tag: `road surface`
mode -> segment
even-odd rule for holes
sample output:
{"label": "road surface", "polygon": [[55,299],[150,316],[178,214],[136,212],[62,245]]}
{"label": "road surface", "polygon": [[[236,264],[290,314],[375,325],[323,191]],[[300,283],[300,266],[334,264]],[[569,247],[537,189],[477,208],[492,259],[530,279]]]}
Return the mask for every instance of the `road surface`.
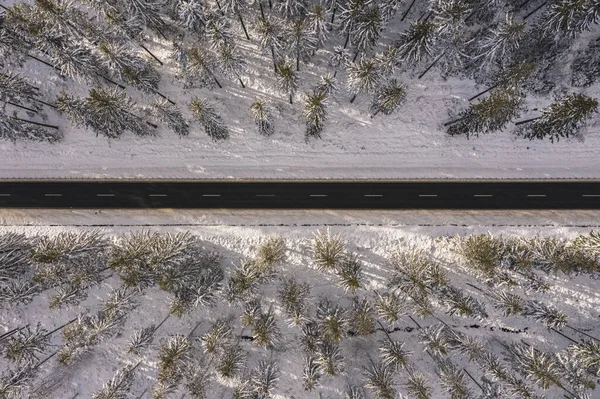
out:
{"label": "road surface", "polygon": [[58,181],[6,181],[0,183],[0,207],[25,208],[238,208],[292,209],[600,209],[600,181],[563,182],[486,181],[474,182],[341,182],[337,181],[297,182],[190,182],[164,181],[152,182]]}

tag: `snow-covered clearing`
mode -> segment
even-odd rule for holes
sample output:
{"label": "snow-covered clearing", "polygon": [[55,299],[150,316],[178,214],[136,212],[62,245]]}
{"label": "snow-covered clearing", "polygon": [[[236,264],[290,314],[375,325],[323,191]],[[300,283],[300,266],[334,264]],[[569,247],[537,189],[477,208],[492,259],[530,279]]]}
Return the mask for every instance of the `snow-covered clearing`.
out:
{"label": "snow-covered clearing", "polygon": [[[218,376],[214,368],[217,362],[204,355],[199,339],[218,318],[234,315],[234,339],[247,355],[244,367],[250,372],[262,360],[274,360],[280,369],[281,376],[272,392],[272,398],[342,398],[349,385],[361,387],[365,384],[364,374],[371,361],[378,363],[379,347],[388,338],[380,328],[365,336],[346,336],[340,344],[344,367],[338,376],[321,376],[320,384],[311,392],[304,391],[302,376],[304,353],[300,346],[300,328],[288,326],[276,292],[283,276],[310,284],[309,315],[314,318],[317,302],[325,297],[347,309],[351,308],[353,295],[339,287],[335,274],[317,271],[311,252],[312,234],[329,224],[332,234],[340,234],[348,250],[359,255],[363,265],[364,286],[356,291],[356,296],[374,302],[377,292],[384,294],[390,273],[388,261],[396,250],[422,249],[446,271],[450,283],[483,303],[489,316],[483,319],[448,315],[446,307],[433,295],[434,317],[417,318],[409,301],[404,304],[404,314],[399,321],[389,326],[391,339],[405,342],[404,349],[413,352],[408,362],[425,375],[433,389],[431,398],[449,398],[436,373],[437,367],[420,342],[418,327],[411,317],[423,328],[444,321],[455,331],[483,339],[485,349],[500,356],[502,363],[511,369],[503,354],[503,344],[524,342],[542,351],[553,354],[586,337],[570,328],[576,328],[600,339],[600,282],[587,274],[568,276],[564,274],[536,272],[550,287],[545,293],[525,289],[520,285],[502,288],[531,300],[540,300],[568,315],[568,326],[559,331],[567,338],[528,317],[503,315],[492,307],[487,293],[500,288],[486,285],[465,266],[464,259],[438,237],[491,232],[496,236],[515,237],[551,236],[572,239],[600,225],[598,212],[421,212],[247,211],[231,212],[177,211],[15,210],[2,212],[0,233],[17,232],[32,237],[43,235],[55,236],[59,233],[98,230],[112,239],[134,232],[149,231],[176,233],[189,232],[198,237],[207,248],[220,253],[226,281],[241,259],[255,256],[257,248],[270,236],[278,235],[285,241],[286,259],[276,267],[276,277],[272,282],[260,284],[256,292],[265,311],[272,306],[282,338],[273,349],[261,348],[248,339],[253,329],[238,325],[244,306],[229,304],[221,293],[213,306],[202,306],[181,318],[173,316],[158,330],[151,346],[139,356],[127,352],[129,338],[135,329],[159,323],[168,313],[172,297],[154,286],[134,296],[137,307],[126,316],[117,334],[105,340],[68,366],[60,364],[54,357],[45,363],[33,383],[31,398],[69,399],[78,392],[80,398],[89,398],[122,366],[139,362],[128,398],[139,398],[143,391],[157,383],[159,347],[169,335],[189,333],[200,322],[192,337],[194,360],[203,360],[210,375],[207,398],[230,398],[237,380]],[[0,333],[28,323],[32,326],[39,322],[49,331],[83,312],[95,313],[111,291],[121,285],[120,279],[108,269],[103,275],[113,275],[94,287],[80,304],[55,310],[48,310],[50,297],[56,294],[54,289],[44,291],[29,304],[6,307],[0,313]],[[461,370],[466,370],[477,382],[463,376],[474,397],[479,397],[483,368],[453,350],[448,357]],[[530,380],[524,380],[532,391],[550,398],[563,398],[565,391],[555,386],[543,391]],[[407,396],[407,372],[401,369],[394,374],[395,389]],[[52,346],[41,359],[60,348],[62,337],[57,333],[52,336]],[[185,392],[182,384],[173,398],[182,398]],[[590,398],[596,397],[598,390],[588,391]],[[563,380],[564,389],[572,390],[570,384]],[[371,389],[366,389],[369,398],[375,397]],[[9,366],[3,357],[0,368]],[[142,398],[151,398],[149,391]]]}

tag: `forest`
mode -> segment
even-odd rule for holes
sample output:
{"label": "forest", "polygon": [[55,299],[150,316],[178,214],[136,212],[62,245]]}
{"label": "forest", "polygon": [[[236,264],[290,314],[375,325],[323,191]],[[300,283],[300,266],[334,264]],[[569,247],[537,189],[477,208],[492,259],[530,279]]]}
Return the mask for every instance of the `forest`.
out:
{"label": "forest", "polygon": [[[255,96],[244,116],[257,135],[270,136],[278,133],[278,118],[285,117],[285,108],[299,110],[306,141],[323,137],[331,120],[331,107],[344,102],[373,118],[385,118],[413,100],[407,96],[407,88],[417,86],[428,79],[457,79],[476,83],[481,92],[473,92],[466,108],[448,110],[448,118],[437,123],[450,136],[474,136],[510,129],[519,137],[553,141],[579,135],[598,111],[597,84],[600,73],[600,4],[595,0],[292,0],[38,0],[1,6],[0,23],[0,139],[59,142],[65,134],[56,119],[67,119],[72,126],[112,140],[126,133],[144,137],[153,137],[160,126],[180,137],[200,128],[215,142],[229,139],[229,104],[235,102],[239,92]],[[53,92],[40,86],[42,76],[56,75],[64,83]],[[539,109],[526,106],[530,98],[552,99],[551,103]],[[226,91],[227,102],[214,98],[214,93]],[[266,64],[255,64],[257,51]]]}
{"label": "forest", "polygon": [[1,366],[0,399],[91,397],[97,399],[132,398],[302,398],[388,399],[553,398],[584,399],[597,397],[600,374],[600,342],[598,318],[598,279],[600,275],[600,233],[592,232],[568,239],[551,235],[518,236],[485,233],[431,237],[420,244],[394,241],[393,249],[368,251],[327,228],[293,240],[277,235],[262,236],[251,244],[241,239],[236,250],[218,235],[209,241],[187,232],[133,231],[109,236],[99,231],[74,229],[46,234],[0,233]]}

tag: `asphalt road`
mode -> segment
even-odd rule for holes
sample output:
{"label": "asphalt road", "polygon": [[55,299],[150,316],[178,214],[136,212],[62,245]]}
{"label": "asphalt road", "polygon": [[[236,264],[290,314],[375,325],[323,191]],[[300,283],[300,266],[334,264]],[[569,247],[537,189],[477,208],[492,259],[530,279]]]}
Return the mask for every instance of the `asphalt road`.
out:
{"label": "asphalt road", "polygon": [[41,181],[0,182],[0,207],[23,208],[211,208],[316,209],[600,209],[600,181],[562,182],[381,182],[180,182],[173,181],[147,182]]}

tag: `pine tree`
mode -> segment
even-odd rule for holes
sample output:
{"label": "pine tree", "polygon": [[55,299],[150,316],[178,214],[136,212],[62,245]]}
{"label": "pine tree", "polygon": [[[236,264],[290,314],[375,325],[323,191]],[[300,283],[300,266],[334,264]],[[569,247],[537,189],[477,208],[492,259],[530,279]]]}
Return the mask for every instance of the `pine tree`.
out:
{"label": "pine tree", "polygon": [[484,319],[488,317],[488,315],[483,304],[472,296],[453,286],[446,286],[442,291],[442,301],[448,308],[448,314],[452,315],[458,315],[462,317],[473,317],[479,319]]}
{"label": "pine tree", "polygon": [[160,80],[160,76],[149,63],[139,56],[128,49],[126,45],[104,42],[99,45],[99,52],[102,57],[102,64],[110,74],[119,80],[126,82],[143,91],[152,92],[158,88],[158,83]]}
{"label": "pine tree", "polygon": [[5,103],[10,102],[18,104],[30,103],[30,106],[37,110],[41,109],[38,103],[34,102],[37,95],[36,88],[32,85],[23,77],[8,70],[6,73],[0,73],[0,101]]}
{"label": "pine tree", "polygon": [[343,47],[345,50],[348,45],[355,26],[365,9],[371,4],[371,0],[349,0],[340,4],[340,21],[339,26],[341,32],[346,33],[346,38]]}
{"label": "pine tree", "polygon": [[380,2],[381,13],[384,22],[387,22],[393,18],[400,7],[404,1],[402,0],[384,0]]}
{"label": "pine tree", "polygon": [[269,398],[272,392],[280,378],[280,373],[278,365],[272,360],[261,360],[256,367],[252,379],[254,391],[258,396],[260,398]]}
{"label": "pine tree", "polygon": [[518,295],[502,290],[499,291],[492,294],[494,295],[490,295],[495,308],[501,310],[504,316],[521,315],[524,309],[525,304],[525,300]]}
{"label": "pine tree", "polygon": [[384,23],[380,8],[377,4],[365,10],[362,12],[353,27],[352,35],[355,47],[359,53],[363,53],[375,47],[381,35],[383,28],[383,23]]}
{"label": "pine tree", "polygon": [[224,353],[225,349],[230,346],[233,336],[232,318],[221,318],[216,320],[207,332],[202,335],[201,339],[202,346],[205,352],[211,355],[218,355]]}
{"label": "pine tree", "polygon": [[349,51],[344,48],[340,46],[334,46],[331,56],[329,60],[329,65],[334,69],[334,73],[333,77],[336,77],[338,68],[347,68],[350,62],[350,55]]}
{"label": "pine tree", "polygon": [[221,140],[229,139],[229,132],[222,119],[217,113],[213,105],[207,99],[200,99],[194,96],[191,101],[190,108],[197,120],[204,126],[205,130],[209,137],[216,141]]}
{"label": "pine tree", "polygon": [[206,17],[203,3],[199,0],[176,0],[174,7],[174,14],[179,22],[188,29],[194,32],[201,33],[204,28],[206,21]]}
{"label": "pine tree", "polygon": [[374,94],[381,84],[381,72],[378,66],[377,60],[374,58],[368,59],[362,58],[357,62],[351,62],[347,69],[348,78],[347,83],[349,89],[354,95],[350,102],[352,103],[358,94],[361,93]]}
{"label": "pine tree", "polygon": [[155,334],[157,327],[153,325],[149,326],[141,329],[135,330],[131,337],[129,341],[129,347],[128,352],[133,354],[139,355],[151,344]]}
{"label": "pine tree", "polygon": [[337,304],[332,302],[326,298],[322,298],[319,302],[317,307],[316,314],[320,335],[325,339],[337,343],[341,342],[346,334],[346,330],[349,320],[346,310]]}
{"label": "pine tree", "polygon": [[473,4],[466,0],[429,0],[429,7],[432,18],[432,23],[437,31],[440,34],[451,40],[458,35],[464,28],[466,19],[471,13],[473,9]]}
{"label": "pine tree", "polygon": [[244,13],[247,9],[248,5],[246,0],[226,0],[223,7],[225,12],[236,15],[239,20],[244,33],[247,40],[250,40],[247,30],[246,26],[242,17],[242,13]]}
{"label": "pine tree", "polygon": [[230,78],[238,80],[243,89],[245,86],[240,75],[242,74],[245,68],[245,61],[235,45],[226,45],[219,48],[217,52],[217,62],[221,73]]}
{"label": "pine tree", "polygon": [[229,378],[233,378],[239,373],[243,366],[246,358],[246,354],[242,348],[239,344],[230,344],[225,347],[222,354],[219,359],[217,370],[222,377]]}
{"label": "pine tree", "polygon": [[399,50],[399,56],[402,61],[410,63],[418,63],[423,59],[432,55],[434,45],[436,42],[436,26],[430,22],[425,21],[423,22],[419,22],[411,23],[411,26],[405,32],[401,33],[397,46]]}
{"label": "pine tree", "polygon": [[447,330],[448,334],[447,336],[449,344],[452,350],[457,351],[459,354],[468,355],[470,361],[480,362],[483,357],[485,356],[486,352],[485,348],[481,340],[477,337],[464,334],[449,328]]}
{"label": "pine tree", "polygon": [[191,359],[191,355],[192,347],[189,338],[183,335],[172,335],[160,347],[159,351],[158,368],[159,372],[158,377],[158,382],[167,385],[173,382],[180,381]]}
{"label": "pine tree", "polygon": [[582,364],[587,368],[592,370],[596,375],[600,375],[600,343],[596,342],[592,340],[585,340],[585,341],[570,346],[568,349],[570,351],[581,360]]}
{"label": "pine tree", "polygon": [[54,36],[47,36],[45,42],[45,46],[41,51],[48,54],[52,65],[59,70],[62,75],[70,77],[74,80],[91,84],[97,84],[105,71],[100,57],[94,51],[83,44],[73,41],[66,37]]}
{"label": "pine tree", "polygon": [[6,284],[0,286],[0,304],[6,306],[23,304],[26,305],[30,303],[33,299],[33,297],[41,292],[41,287],[37,284],[29,280],[23,281],[10,281]]}
{"label": "pine tree", "polygon": [[586,48],[580,53],[577,56],[574,60],[571,66],[572,76],[571,81],[573,86],[580,87],[587,87],[591,85],[600,78],[600,38],[590,41]]}
{"label": "pine tree", "polygon": [[382,363],[372,363],[369,367],[364,370],[365,380],[366,380],[365,387],[373,389],[375,396],[380,399],[395,399],[397,395],[397,391],[394,387],[395,384],[394,373],[392,368]]}
{"label": "pine tree", "polygon": [[165,99],[157,97],[152,103],[150,108],[148,109],[151,115],[158,121],[164,123],[180,137],[187,136],[189,133],[189,123],[184,118],[179,108],[175,105],[170,103]]}
{"label": "pine tree", "polygon": [[515,51],[518,49],[525,34],[525,22],[515,22],[513,14],[506,13],[505,21],[499,23],[496,27],[489,30],[477,44],[478,57],[482,58],[484,65],[491,65],[497,62],[504,64],[509,63]]}
{"label": "pine tree", "polygon": [[284,44],[284,40],[281,33],[281,29],[278,22],[270,16],[267,18],[261,16],[257,18],[255,27],[259,40],[261,46],[263,51],[270,50],[273,62],[274,71],[277,72],[278,66],[278,60],[277,58]]}
{"label": "pine tree", "polygon": [[376,116],[380,111],[385,115],[389,115],[405,102],[406,96],[406,86],[401,83],[398,83],[396,79],[392,79],[388,84],[381,86],[374,96],[371,106],[371,117]]}
{"label": "pine tree", "polygon": [[320,332],[318,323],[316,321],[308,319],[301,327],[301,337],[300,341],[302,349],[309,354],[313,354],[317,351],[320,340]]}
{"label": "pine tree", "polygon": [[316,388],[319,383],[321,376],[320,368],[318,363],[314,357],[309,355],[304,357],[303,376],[303,386],[305,391],[311,391]]}
{"label": "pine tree", "polygon": [[392,367],[396,370],[400,370],[408,365],[408,359],[413,353],[404,349],[404,342],[399,341],[395,341],[388,339],[382,343],[379,349],[380,350],[382,363],[386,366]]}
{"label": "pine tree", "polygon": [[428,302],[428,298],[429,294],[442,288],[447,284],[445,274],[437,263],[431,261],[428,255],[419,250],[414,250],[410,251],[394,253],[390,259],[390,265],[392,269],[392,274],[387,285],[404,297],[409,298],[417,302]]}
{"label": "pine tree", "polygon": [[310,287],[308,283],[301,283],[293,278],[283,278],[280,286],[278,290],[278,297],[282,307],[287,315],[291,325],[299,326],[306,321],[308,310],[308,306],[307,302],[310,292]]}
{"label": "pine tree", "polygon": [[327,115],[327,94],[323,91],[318,91],[306,95],[306,103],[303,109],[302,113],[305,120],[307,138],[310,137],[321,138],[321,133],[324,127],[323,125]]}
{"label": "pine tree", "polygon": [[186,369],[185,376],[186,381],[185,386],[187,392],[192,398],[199,399],[209,399],[208,392],[210,392],[209,388],[210,384],[210,374],[206,369],[206,365],[200,362],[194,362],[191,366]]}
{"label": "pine tree", "polygon": [[316,346],[316,357],[315,361],[321,371],[328,376],[336,376],[343,372],[344,364],[344,359],[338,344],[326,338],[325,340],[319,341]]}
{"label": "pine tree", "polygon": [[397,70],[400,63],[399,50],[397,46],[392,45],[388,46],[384,52],[375,54],[376,59],[383,78],[388,78],[394,74]]}
{"label": "pine tree", "polygon": [[144,27],[160,32],[164,25],[164,23],[160,15],[161,2],[156,0],[125,0],[122,5],[128,18],[127,24],[133,23],[137,23]]}
{"label": "pine tree", "polygon": [[274,132],[273,118],[270,105],[264,99],[258,99],[252,103],[250,107],[252,115],[253,115],[254,121],[258,128],[259,133],[265,136],[271,136]]}
{"label": "pine tree", "polygon": [[22,139],[36,141],[56,142],[62,140],[63,136],[62,132],[59,130],[50,130],[39,127],[20,119],[17,119],[13,116],[11,117],[0,111],[0,139],[6,139],[15,142]]}
{"label": "pine tree", "polygon": [[600,6],[592,0],[560,0],[548,5],[542,17],[542,24],[544,31],[557,36],[563,35],[574,36],[585,30],[591,30],[591,24],[596,23],[600,18]]}
{"label": "pine tree", "polygon": [[307,12],[307,23],[308,27],[316,39],[316,44],[315,42],[316,49],[322,48],[328,38],[329,32],[331,25],[328,20],[327,12],[327,8],[321,0],[310,3]]}
{"label": "pine tree", "polygon": [[39,355],[43,354],[50,345],[50,336],[47,330],[42,327],[39,322],[33,330],[28,326],[18,331],[15,335],[11,337],[4,350],[6,358],[10,361],[21,365],[26,364],[33,364],[39,361]]}
{"label": "pine tree", "polygon": [[307,5],[305,0],[278,0],[276,4],[276,9],[279,11],[286,21],[287,20],[305,16],[306,12]]}
{"label": "pine tree", "polygon": [[260,346],[267,348],[274,348],[280,340],[280,334],[275,315],[271,307],[266,313],[261,312],[254,321],[253,326],[253,342]]}
{"label": "pine tree", "polygon": [[448,350],[450,343],[448,339],[447,328],[442,324],[438,324],[436,325],[432,325],[421,330],[419,334],[420,341],[431,354],[433,356],[437,358],[441,358],[448,354]]}
{"label": "pine tree", "polygon": [[336,273],[339,279],[339,284],[343,287],[345,292],[351,292],[354,296],[356,289],[361,288],[364,278],[362,270],[362,263],[357,254],[353,253],[344,255],[336,268]]}
{"label": "pine tree", "polygon": [[315,90],[316,93],[323,92],[327,98],[334,94],[338,90],[336,78],[330,73],[320,77],[319,82],[316,87]]}
{"label": "pine tree", "polygon": [[275,72],[276,82],[276,86],[279,91],[289,96],[289,101],[291,105],[293,102],[293,97],[298,87],[298,79],[296,74],[292,66],[289,62],[282,61],[277,64]]}
{"label": "pine tree", "polygon": [[475,398],[466,381],[466,376],[464,371],[460,369],[448,359],[445,359],[438,361],[438,369],[437,373],[442,386],[448,393],[452,399],[464,399]]}
{"label": "pine tree", "polygon": [[394,325],[400,318],[403,311],[402,303],[400,299],[395,293],[386,292],[382,294],[377,293],[377,299],[375,303],[375,308],[378,312],[378,316],[390,325]]}
{"label": "pine tree", "polygon": [[184,72],[185,87],[211,87],[214,81],[220,89],[222,88],[221,84],[216,78],[213,72],[215,61],[210,53],[206,50],[200,47],[192,47],[188,49],[187,55],[188,57]]}
{"label": "pine tree", "polygon": [[409,394],[416,399],[430,399],[433,391],[425,375],[417,371],[411,367],[407,367],[406,369],[408,376],[406,387]]}
{"label": "pine tree", "polygon": [[554,358],[549,354],[536,350],[533,346],[517,345],[512,345],[509,349],[509,353],[515,366],[522,374],[542,388],[547,389],[554,385],[561,387],[561,378],[558,365]]}
{"label": "pine tree", "polygon": [[494,92],[488,97],[475,104],[471,104],[469,108],[458,115],[458,119],[447,127],[447,133],[452,136],[464,134],[468,137],[473,136],[477,136],[481,133],[489,133],[503,129],[512,119],[518,116],[523,99],[519,93],[512,89],[502,89]]}
{"label": "pine tree", "polygon": [[562,329],[567,323],[567,315],[561,312],[555,308],[538,301],[532,300],[526,302],[522,314],[533,318],[538,321],[544,324],[549,328]]}
{"label": "pine tree", "polygon": [[29,384],[35,376],[35,371],[29,364],[28,366],[17,368],[13,370],[9,369],[4,370],[0,376],[0,398],[5,399],[18,399],[23,398],[24,392],[28,387]]}
{"label": "pine tree", "polygon": [[546,108],[542,109],[542,116],[526,125],[522,133],[524,137],[531,139],[535,138],[540,139],[549,138],[551,142],[557,141],[562,137],[568,137],[579,134],[582,129],[585,125],[585,121],[591,118],[594,113],[598,113],[598,100],[587,96],[583,94],[574,93],[561,98]]}
{"label": "pine tree", "polygon": [[365,298],[358,299],[357,296],[353,298],[351,313],[350,311],[349,323],[356,335],[366,336],[371,334],[375,331],[374,310],[370,302]]}
{"label": "pine tree", "polygon": [[92,399],[126,399],[133,383],[134,371],[137,365],[127,365],[117,370],[113,378],[104,383],[101,390],[92,394]]}
{"label": "pine tree", "polygon": [[308,21],[305,17],[299,17],[290,21],[286,27],[285,32],[286,37],[288,37],[287,45],[289,53],[296,61],[296,71],[300,71],[300,60],[306,62],[311,54],[317,49],[318,40],[314,33],[310,28]]}
{"label": "pine tree", "polygon": [[32,244],[29,238],[24,235],[11,232],[0,234],[0,282],[4,283],[22,276],[28,272],[31,266],[29,254]]}
{"label": "pine tree", "polygon": [[366,395],[363,388],[362,387],[350,386],[349,386],[346,391],[344,398],[345,399],[366,399]]}
{"label": "pine tree", "polygon": [[336,234],[332,236],[329,227],[324,233],[319,230],[313,234],[312,247],[312,257],[319,271],[334,271],[343,258],[345,246],[340,236]]}
{"label": "pine tree", "polygon": [[219,12],[214,11],[207,14],[206,21],[205,34],[212,49],[217,50],[223,47],[230,47],[235,45],[234,37],[229,25],[229,21]]}

